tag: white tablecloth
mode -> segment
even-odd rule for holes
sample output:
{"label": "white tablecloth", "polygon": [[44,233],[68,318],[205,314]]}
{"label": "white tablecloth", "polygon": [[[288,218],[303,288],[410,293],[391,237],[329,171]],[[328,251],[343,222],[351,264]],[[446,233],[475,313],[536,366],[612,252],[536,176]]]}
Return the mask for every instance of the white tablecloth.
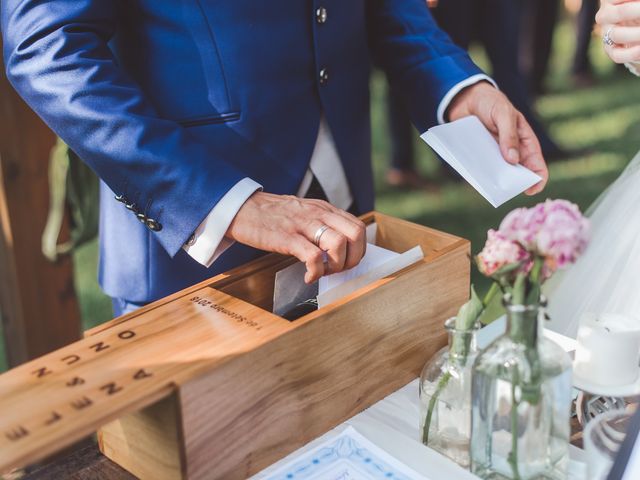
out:
{"label": "white tablecloth", "polygon": [[[297,450],[287,457],[252,477],[255,480],[268,478],[271,473],[320,444],[338,435],[348,426],[352,426],[361,434],[400,461],[431,480],[477,480],[477,477],[440,454],[422,444],[419,440],[419,412],[418,379],[415,380],[329,432]],[[584,451],[570,445],[570,479],[583,480],[586,476]],[[481,331],[478,338],[478,343],[481,349],[504,330],[504,321],[497,321]],[[572,344],[569,338],[564,346],[569,350]]]}

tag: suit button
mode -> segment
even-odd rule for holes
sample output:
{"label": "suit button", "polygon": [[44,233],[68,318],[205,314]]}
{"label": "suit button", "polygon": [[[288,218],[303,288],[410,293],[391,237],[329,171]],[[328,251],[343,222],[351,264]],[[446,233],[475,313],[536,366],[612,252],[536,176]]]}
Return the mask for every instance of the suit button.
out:
{"label": "suit button", "polygon": [[125,208],[137,214],[138,212],[136,204],[132,202],[133,203],[125,203]]}
{"label": "suit button", "polygon": [[316,9],[316,20],[318,24],[324,24],[327,20],[327,9],[323,7],[320,7]]}
{"label": "suit button", "polygon": [[126,201],[124,195],[115,195],[114,198],[117,201],[123,203]]}
{"label": "suit button", "polygon": [[147,218],[145,214],[142,213],[138,213],[136,216],[139,221],[143,224],[147,224],[146,223]]}
{"label": "suit button", "polygon": [[146,221],[146,226],[151,230],[155,232],[161,231],[162,229],[162,225],[154,219],[148,218]]}
{"label": "suit button", "polygon": [[322,68],[319,73],[319,81],[321,85],[325,85],[328,81],[329,80],[329,76],[328,72],[326,68]]}

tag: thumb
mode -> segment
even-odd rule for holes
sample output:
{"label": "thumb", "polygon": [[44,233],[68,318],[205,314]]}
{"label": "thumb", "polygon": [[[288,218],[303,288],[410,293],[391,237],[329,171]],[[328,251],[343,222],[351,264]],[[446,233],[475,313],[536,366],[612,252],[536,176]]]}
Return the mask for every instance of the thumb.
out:
{"label": "thumb", "polygon": [[518,164],[520,161],[520,145],[518,131],[518,115],[516,111],[510,107],[501,109],[497,113],[494,119],[498,132],[499,143],[501,152],[505,160],[511,164]]}

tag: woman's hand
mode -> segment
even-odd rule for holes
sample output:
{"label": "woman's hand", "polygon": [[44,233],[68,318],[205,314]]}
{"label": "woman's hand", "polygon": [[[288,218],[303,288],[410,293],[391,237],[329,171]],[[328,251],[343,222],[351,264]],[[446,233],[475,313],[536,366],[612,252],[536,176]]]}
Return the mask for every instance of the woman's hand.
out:
{"label": "woman's hand", "polygon": [[602,0],[601,6],[596,16],[596,22],[601,26],[605,43],[605,51],[615,63],[633,63],[640,62],[640,0]]}

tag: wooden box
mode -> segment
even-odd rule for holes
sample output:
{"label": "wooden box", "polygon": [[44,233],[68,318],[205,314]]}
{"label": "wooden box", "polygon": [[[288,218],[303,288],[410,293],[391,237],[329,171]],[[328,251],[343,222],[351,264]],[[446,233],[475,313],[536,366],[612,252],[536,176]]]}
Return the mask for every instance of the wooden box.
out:
{"label": "wooden box", "polygon": [[31,463],[97,430],[101,452],[142,479],[180,479],[247,478],[403,386],[417,376],[427,359],[447,342],[442,323],[469,297],[469,244],[466,240],[374,212],[362,218],[378,224],[376,244],[401,253],[419,244],[426,255],[423,260],[391,276],[375,282],[321,309],[291,323],[271,313],[274,275],[294,260],[271,254],[91,330],[83,340],[21,366],[0,376],[0,471]]}

